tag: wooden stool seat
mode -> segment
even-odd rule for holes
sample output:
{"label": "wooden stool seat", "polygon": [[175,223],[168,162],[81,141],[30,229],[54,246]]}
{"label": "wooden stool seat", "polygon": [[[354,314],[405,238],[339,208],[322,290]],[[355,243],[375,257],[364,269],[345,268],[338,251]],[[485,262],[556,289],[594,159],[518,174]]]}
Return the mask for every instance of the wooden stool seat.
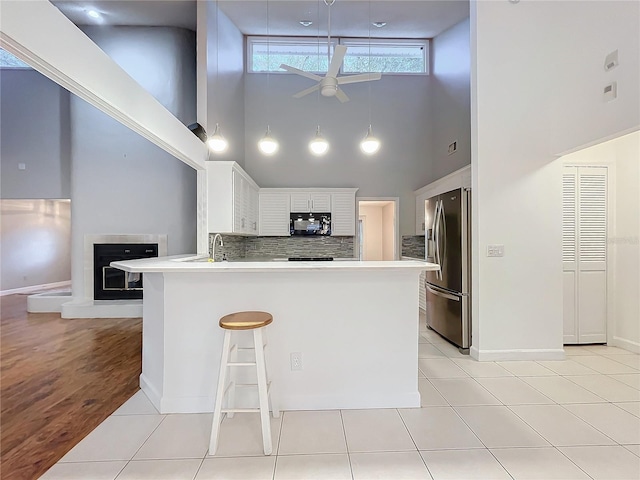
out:
{"label": "wooden stool seat", "polygon": [[238,312],[227,315],[221,318],[219,322],[219,326],[224,329],[231,330],[246,330],[264,327],[272,323],[273,319],[272,315],[266,312],[258,311],[244,311],[242,312]]}
{"label": "wooden stool seat", "polygon": [[[263,450],[265,455],[270,455],[272,451],[272,444],[269,414],[269,402],[271,398],[271,383],[267,378],[264,349],[266,345],[263,341],[263,331],[266,326],[272,323],[273,319],[272,315],[266,312],[258,311],[242,311],[226,315],[219,320],[219,326],[225,330],[224,335],[220,367],[209,448],[209,455],[214,455],[217,451],[221,421],[223,412],[230,419],[238,412],[246,413],[255,412],[260,414],[263,442]],[[259,404],[259,408],[235,408],[235,401],[236,387],[257,387]],[[253,384],[241,384],[236,381],[236,375],[231,367],[255,367],[257,383]],[[232,345],[231,340],[232,335],[237,336],[247,335],[237,330],[252,330],[253,342],[253,347],[240,347],[238,343]],[[238,361],[238,350],[253,350],[255,354],[255,361],[247,360]],[[274,418],[279,417],[279,409],[271,402],[271,408]],[[223,402],[227,394],[227,406],[223,409]],[[230,381],[227,385],[227,376]]]}

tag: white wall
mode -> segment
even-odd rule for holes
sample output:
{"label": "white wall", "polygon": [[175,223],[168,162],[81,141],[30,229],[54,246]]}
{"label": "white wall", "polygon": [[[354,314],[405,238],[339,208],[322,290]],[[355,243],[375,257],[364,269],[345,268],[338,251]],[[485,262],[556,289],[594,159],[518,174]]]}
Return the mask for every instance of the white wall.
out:
{"label": "white wall", "polygon": [[[430,76],[385,76],[379,81],[363,84],[345,85],[344,90],[351,100],[343,104],[334,98],[321,98],[319,104],[317,94],[295,99],[291,95],[312,85],[312,81],[295,75],[271,74],[267,89],[267,74],[247,74],[245,78],[246,170],[261,187],[358,187],[358,197],[400,197],[400,230],[406,234],[414,232],[414,201],[412,192],[426,183],[428,177],[430,116],[429,103],[431,96],[429,92]],[[382,148],[376,156],[366,157],[359,149],[359,143],[365,135],[368,124],[369,98],[370,86],[373,132],[382,140]],[[280,151],[274,157],[266,157],[258,153],[257,142],[265,133],[267,121],[280,144]],[[313,138],[318,121],[330,145],[330,152],[322,158],[313,157],[308,150],[308,142]]]}
{"label": "white wall", "polygon": [[395,222],[394,220],[395,214],[395,204],[391,202],[381,208],[382,210],[382,260],[395,260],[395,230],[394,226]]}
{"label": "white wall", "polygon": [[621,346],[640,353],[640,185],[640,132],[635,132],[562,157],[563,164],[573,165],[596,165],[608,167],[609,192],[608,199],[608,263],[607,267],[608,299],[608,344]]}
{"label": "white wall", "polygon": [[[561,162],[553,162],[556,154],[640,125],[639,59],[640,39],[638,21],[640,6],[639,2],[521,2],[517,4],[506,2],[473,2],[471,11],[472,95],[472,176],[474,214],[473,223],[473,355],[482,358],[562,357],[561,182]],[[619,99],[606,104],[599,95],[604,85],[614,79],[618,81]],[[620,53],[620,67],[608,73],[603,70],[604,55],[617,48]],[[505,244],[504,258],[486,258],[487,244]]]}
{"label": "white wall", "polygon": [[[69,93],[58,85],[34,70],[28,69],[2,69],[0,87],[0,121],[2,125],[0,136],[1,197],[17,199],[53,199],[70,198],[69,106]],[[22,170],[17,169],[20,163],[24,163],[26,168]]]}
{"label": "white wall", "polygon": [[[429,166],[429,183],[470,164],[471,160],[470,81],[470,24],[468,18],[438,35],[431,43],[431,71],[432,75],[431,90],[432,99],[431,106],[431,156]],[[447,152],[449,144],[457,141],[457,151],[450,156]]]}
{"label": "white wall", "polygon": [[0,240],[2,247],[0,251],[1,276],[0,281],[0,290],[9,290],[19,288],[67,281],[71,280],[70,255],[71,246],[70,205],[69,200],[16,200],[2,199],[0,203]]}
{"label": "white wall", "polygon": [[[168,254],[191,253],[196,251],[196,174],[194,170],[121,124],[74,96],[71,101],[72,149],[72,286],[74,298],[82,298],[84,294],[83,276],[84,234],[168,234]],[[117,27],[105,29],[91,27],[86,30],[90,37],[137,81],[185,124],[195,122],[195,48],[194,33],[186,30],[170,28]]]}
{"label": "white wall", "polygon": [[614,238],[610,239],[615,257],[615,327],[613,343],[640,353],[640,133],[636,133],[621,138],[615,142],[616,154],[616,192],[615,223],[616,233]]}
{"label": "white wall", "polygon": [[245,133],[244,104],[245,100],[244,83],[244,37],[239,30],[221,10],[217,16],[216,2],[207,2],[206,11],[207,39],[207,124],[205,128],[209,135],[213,134],[216,123],[220,123],[224,137],[229,141],[229,149],[222,154],[210,153],[210,160],[218,159],[235,161],[245,167]]}
{"label": "white wall", "polygon": [[359,214],[360,218],[364,218],[363,222],[364,244],[363,252],[365,261],[383,260],[383,229],[382,208],[379,206],[369,206],[360,201],[359,208]]}

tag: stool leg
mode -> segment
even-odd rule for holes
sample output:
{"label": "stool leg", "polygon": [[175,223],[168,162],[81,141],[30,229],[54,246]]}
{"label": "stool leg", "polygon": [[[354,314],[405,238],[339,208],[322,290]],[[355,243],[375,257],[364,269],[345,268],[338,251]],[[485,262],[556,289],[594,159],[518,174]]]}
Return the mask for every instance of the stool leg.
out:
{"label": "stool leg", "polygon": [[[227,399],[227,411],[235,408],[236,385],[237,381],[237,367],[235,368],[229,368],[229,377],[231,384],[228,394]],[[232,352],[230,356],[230,362],[235,364],[238,360],[238,353],[237,334],[236,337],[236,348]],[[229,411],[231,412],[227,412],[226,417],[230,419],[234,417],[234,412]]]}
{"label": "stool leg", "polygon": [[217,451],[220,427],[222,405],[224,394],[227,368],[231,336],[231,330],[225,330],[219,375],[214,410],[209,448],[209,455],[214,455]]}
{"label": "stool leg", "polygon": [[[273,386],[273,382],[272,384],[269,393],[269,403],[271,407],[271,411],[274,418],[279,418],[280,414],[279,407],[278,409],[277,399],[274,403],[273,397],[273,393],[274,391]],[[266,364],[266,359],[265,361],[265,369],[268,370],[268,366]],[[267,376],[267,382],[271,381],[269,376]],[[265,332],[264,337],[266,337],[266,329]]]}
{"label": "stool leg", "polygon": [[264,454],[269,456],[272,452],[272,445],[268,401],[268,397],[266,373],[262,335],[262,328],[254,329],[254,343],[256,356],[257,376],[260,409],[260,413],[262,428]]}

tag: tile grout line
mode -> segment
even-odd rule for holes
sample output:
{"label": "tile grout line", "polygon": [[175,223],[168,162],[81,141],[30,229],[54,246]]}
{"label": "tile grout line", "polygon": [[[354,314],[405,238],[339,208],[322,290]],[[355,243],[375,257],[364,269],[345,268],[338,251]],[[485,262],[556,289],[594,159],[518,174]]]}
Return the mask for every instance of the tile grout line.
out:
{"label": "tile grout line", "polygon": [[[396,412],[400,418],[404,426],[406,431],[415,447],[417,452],[426,468],[429,475],[432,480],[434,479],[434,478],[425,460],[423,455],[421,454],[419,449],[411,433],[406,424],[405,420],[399,410],[399,409],[395,408]],[[422,407],[420,408],[424,408],[426,407]]]}
{"label": "tile grout line", "polygon": [[117,480],[117,477],[121,475],[124,470],[131,462],[135,456],[146,443],[153,434],[160,426],[165,420],[167,418],[167,414],[164,414],[162,419],[159,423],[149,434],[134,453],[133,454],[129,460],[128,460],[123,468],[113,480]]}
{"label": "tile grout line", "polygon": [[345,441],[345,446],[349,464],[351,478],[352,480],[354,479],[353,472],[353,468],[351,462],[351,458],[346,434],[346,430],[344,426],[344,421],[342,413],[342,409],[339,410],[340,414],[341,424],[342,426],[344,439]]}
{"label": "tile grout line", "polygon": [[277,467],[278,459],[280,455],[279,452],[280,447],[281,443],[282,432],[284,425],[285,416],[287,412],[285,411],[280,411],[281,420],[280,421],[280,426],[278,434],[278,439],[277,443],[278,447],[276,453],[275,458],[272,475],[272,480],[275,480],[275,478]]}

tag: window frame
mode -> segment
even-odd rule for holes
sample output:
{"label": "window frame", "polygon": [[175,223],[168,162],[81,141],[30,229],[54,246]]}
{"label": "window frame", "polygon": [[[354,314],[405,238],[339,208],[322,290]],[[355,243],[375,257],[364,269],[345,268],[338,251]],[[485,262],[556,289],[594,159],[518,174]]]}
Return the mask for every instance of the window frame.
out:
{"label": "window frame", "polygon": [[[335,45],[354,46],[368,46],[371,40],[371,45],[411,45],[423,47],[424,72],[382,72],[382,75],[387,75],[430,76],[430,71],[429,64],[430,58],[429,51],[430,43],[430,39],[412,39],[382,38],[378,37],[369,39],[368,37],[332,37],[332,44],[335,49]],[[292,74],[284,70],[270,71],[255,71],[253,68],[253,47],[255,44],[266,45],[267,43],[274,44],[307,45],[311,44],[315,46],[318,42],[318,37],[258,36],[246,36],[246,49],[245,47],[246,61],[245,72],[252,74]],[[326,36],[324,37],[319,37],[321,48],[320,53],[326,52]],[[350,72],[345,75],[350,75],[368,72]],[[320,74],[324,74],[325,72],[308,71],[311,73]],[[341,65],[339,74],[344,74],[343,70]],[[325,49],[322,48],[323,41]]]}

